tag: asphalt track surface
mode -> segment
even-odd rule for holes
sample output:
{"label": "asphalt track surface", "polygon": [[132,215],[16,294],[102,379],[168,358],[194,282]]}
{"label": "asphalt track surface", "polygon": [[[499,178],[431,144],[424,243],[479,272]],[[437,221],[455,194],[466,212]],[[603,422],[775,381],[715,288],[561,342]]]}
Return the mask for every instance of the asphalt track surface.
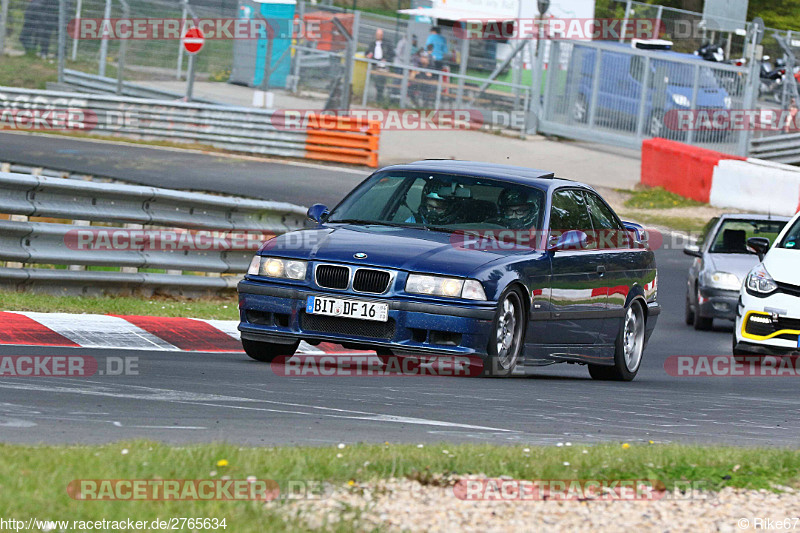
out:
{"label": "asphalt track surface", "polygon": [[159,148],[133,144],[95,142],[64,137],[11,133],[0,133],[0,162],[11,162],[33,167],[41,167],[119,179],[135,184],[169,188],[216,192],[307,205],[322,203],[332,207],[349,191],[369,175],[371,170],[353,170],[332,165],[295,164]]}
{"label": "asphalt track surface", "polygon": [[[591,381],[585,366],[559,365],[537,369],[528,376],[503,379],[391,375],[379,377],[280,377],[267,364],[257,363],[243,354],[118,351],[69,348],[0,346],[0,355],[90,355],[102,362],[106,356],[138,356],[138,375],[117,376],[97,375],[91,378],[21,377],[0,378],[0,440],[7,442],[105,442],[138,437],[173,442],[225,441],[254,445],[296,444],[313,445],[362,442],[464,442],[554,444],[559,442],[640,441],[796,446],[800,438],[796,377],[670,377],[663,368],[666,358],[673,355],[729,355],[732,325],[718,322],[712,332],[697,332],[683,324],[684,282],[690,259],[676,249],[658,249],[659,297],[663,310],[636,380],[627,384]],[[185,182],[192,179],[174,167],[172,154],[160,166],[160,173]],[[276,165],[262,172],[299,173],[298,169]],[[320,190],[295,173],[306,190]],[[196,162],[196,155],[181,157]]]}

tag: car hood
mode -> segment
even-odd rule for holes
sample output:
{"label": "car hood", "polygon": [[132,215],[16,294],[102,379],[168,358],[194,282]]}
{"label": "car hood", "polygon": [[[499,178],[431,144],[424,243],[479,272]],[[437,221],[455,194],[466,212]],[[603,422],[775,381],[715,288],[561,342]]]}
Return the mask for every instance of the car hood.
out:
{"label": "car hood", "polygon": [[[467,249],[458,246],[459,240],[448,233],[409,228],[402,228],[372,225],[368,226],[345,225],[297,231],[279,236],[265,243],[261,249],[261,254],[317,261],[329,261],[448,275],[467,276],[482,266],[497,259],[521,253],[521,250],[483,250]],[[361,252],[367,256],[359,260],[353,256]]]}
{"label": "car hood", "polygon": [[725,254],[715,253],[713,254],[707,254],[706,264],[708,270],[712,271],[725,272],[736,275],[742,282],[749,271],[759,263],[757,255],[753,254]]}
{"label": "car hood", "polygon": [[796,250],[784,248],[772,248],[765,257],[763,262],[766,269],[774,280],[780,282],[795,285],[800,285],[800,271],[797,266],[800,262],[800,250]]}

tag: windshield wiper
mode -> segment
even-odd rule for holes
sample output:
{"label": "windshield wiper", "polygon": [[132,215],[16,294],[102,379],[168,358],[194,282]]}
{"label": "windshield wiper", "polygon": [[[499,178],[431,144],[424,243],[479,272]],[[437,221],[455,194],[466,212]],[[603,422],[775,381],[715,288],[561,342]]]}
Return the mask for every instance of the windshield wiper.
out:
{"label": "windshield wiper", "polygon": [[378,225],[394,227],[411,227],[405,224],[386,221],[363,220],[361,219],[338,219],[336,220],[327,220],[328,223],[360,224],[365,225]]}

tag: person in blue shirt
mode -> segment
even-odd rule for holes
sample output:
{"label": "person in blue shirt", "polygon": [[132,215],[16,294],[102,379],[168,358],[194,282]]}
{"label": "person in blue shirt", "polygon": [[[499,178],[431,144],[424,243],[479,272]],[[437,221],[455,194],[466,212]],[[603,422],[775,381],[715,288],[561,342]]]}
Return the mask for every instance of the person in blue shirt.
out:
{"label": "person in blue shirt", "polygon": [[426,48],[432,46],[432,50],[431,52],[433,59],[434,68],[438,70],[442,70],[444,63],[444,57],[449,53],[446,39],[441,35],[441,31],[439,27],[432,27],[426,43]]}

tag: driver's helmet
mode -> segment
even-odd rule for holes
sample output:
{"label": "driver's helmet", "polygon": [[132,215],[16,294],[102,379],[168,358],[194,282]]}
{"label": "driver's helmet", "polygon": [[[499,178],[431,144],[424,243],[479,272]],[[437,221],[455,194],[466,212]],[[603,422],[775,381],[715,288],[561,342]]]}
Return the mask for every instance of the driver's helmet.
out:
{"label": "driver's helmet", "polygon": [[447,193],[449,186],[441,180],[433,179],[424,184],[422,195],[422,200],[420,205],[419,212],[425,223],[436,225],[447,224],[452,221],[454,208],[452,196]]}
{"label": "driver's helmet", "polygon": [[498,200],[501,216],[510,229],[528,229],[532,227],[539,217],[539,204],[533,195],[525,191],[517,189],[504,189],[501,193]]}

